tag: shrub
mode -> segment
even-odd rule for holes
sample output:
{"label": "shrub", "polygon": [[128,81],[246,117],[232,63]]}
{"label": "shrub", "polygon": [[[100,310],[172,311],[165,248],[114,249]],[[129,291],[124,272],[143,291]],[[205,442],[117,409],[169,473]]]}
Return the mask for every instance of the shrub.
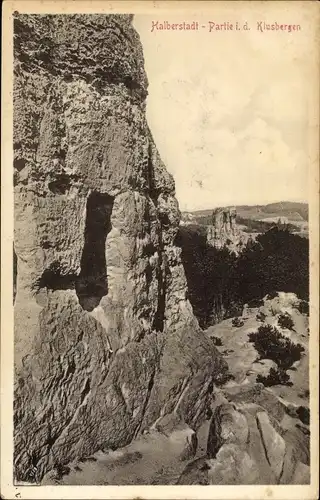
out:
{"label": "shrub", "polygon": [[71,470],[70,467],[60,464],[56,464],[55,468],[56,474],[56,479],[61,479],[64,475],[68,475],[69,474]]}
{"label": "shrub", "polygon": [[309,425],[310,423],[310,410],[307,408],[303,406],[299,406],[297,410],[297,414],[299,418],[305,425]]}
{"label": "shrub", "polygon": [[299,344],[295,344],[289,339],[281,334],[278,329],[268,324],[259,326],[258,331],[249,334],[249,341],[254,343],[254,346],[260,355],[260,359],[270,359],[277,363],[278,367],[284,370],[288,369],[296,361],[300,360],[301,354],[304,350],[303,346]]}
{"label": "shrub", "polygon": [[265,387],[270,387],[276,385],[285,385],[289,386],[294,385],[290,381],[290,377],[286,372],[286,371],[281,368],[271,368],[269,373],[266,377],[260,374],[259,373],[256,379],[257,384],[258,383],[262,383]]}
{"label": "shrub", "polygon": [[284,292],[291,292],[296,293],[299,299],[308,300],[309,296],[309,248],[308,239],[302,238],[287,231],[274,228],[266,233],[258,236],[253,247],[247,249],[239,256],[239,260],[237,268],[240,276],[241,298],[242,296],[245,303],[257,297],[263,297],[276,290]]}
{"label": "shrub", "polygon": [[212,336],[211,338],[215,346],[222,346],[223,344],[222,345],[222,340],[218,337]]}
{"label": "shrub", "polygon": [[263,299],[253,299],[248,302],[248,307],[251,308],[255,308],[260,307],[264,305],[264,303]]}
{"label": "shrub", "polygon": [[238,317],[234,317],[236,318],[233,318],[232,322],[232,326],[235,327],[242,327],[244,325],[244,321]]}
{"label": "shrub", "polygon": [[278,320],[278,324],[281,328],[285,328],[291,330],[293,329],[294,325],[294,323],[291,317],[288,313],[284,314],[280,314]]}
{"label": "shrub", "polygon": [[302,300],[299,302],[298,309],[301,314],[303,314],[309,315],[309,302],[305,300]]}
{"label": "shrub", "polygon": [[256,320],[259,321],[264,322],[266,318],[266,314],[261,311],[256,315]]}

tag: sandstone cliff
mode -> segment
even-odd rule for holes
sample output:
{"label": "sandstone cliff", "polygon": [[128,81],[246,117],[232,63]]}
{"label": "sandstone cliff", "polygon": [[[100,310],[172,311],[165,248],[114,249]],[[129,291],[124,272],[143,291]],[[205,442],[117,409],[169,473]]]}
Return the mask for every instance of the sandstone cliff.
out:
{"label": "sandstone cliff", "polygon": [[237,254],[243,249],[248,242],[250,238],[248,234],[240,230],[240,229],[236,222],[237,213],[235,208],[216,208],[212,214],[212,224],[208,226],[207,233],[207,240],[209,244],[218,249],[227,248],[231,251]]}
{"label": "sandstone cliff", "polygon": [[186,296],[186,281],[178,247],[174,244],[180,217],[173,180],[162,163],[147,125],[145,114],[147,83],[141,45],[130,15],[44,15],[17,15],[14,21],[14,148],[15,222],[14,249],[18,267],[15,282],[15,472],[17,480],[38,481],[51,469],[105,448],[124,446],[160,418],[173,411],[195,429],[201,422],[213,384],[223,377],[226,365],[209,339],[200,331]]}

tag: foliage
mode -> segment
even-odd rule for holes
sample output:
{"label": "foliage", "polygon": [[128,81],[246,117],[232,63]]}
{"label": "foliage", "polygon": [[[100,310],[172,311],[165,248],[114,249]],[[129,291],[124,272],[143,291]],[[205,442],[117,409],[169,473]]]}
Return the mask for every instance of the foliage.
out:
{"label": "foliage", "polygon": [[248,302],[248,307],[251,308],[255,308],[263,306],[264,304],[263,300],[261,299],[254,298]]}
{"label": "foliage", "polygon": [[242,327],[244,325],[244,321],[238,317],[234,317],[236,318],[233,318],[232,322],[232,326],[235,327]]}
{"label": "foliage", "polygon": [[299,344],[295,344],[289,339],[281,334],[278,329],[268,324],[259,326],[258,331],[249,334],[249,341],[254,343],[254,346],[260,355],[260,359],[270,359],[276,363],[280,369],[286,370],[291,367],[294,362],[300,360],[301,354],[304,350],[303,346]]}
{"label": "foliage", "polygon": [[237,223],[245,226],[244,232],[255,233],[263,233],[275,227],[282,229],[286,229],[289,231],[299,231],[299,227],[295,225],[290,223],[286,224],[282,224],[281,222],[274,222],[261,220],[257,220],[252,218],[245,218],[237,215]]}
{"label": "foliage", "polygon": [[241,313],[244,303],[261,305],[261,301],[268,293],[272,298],[277,290],[296,293],[299,298],[307,301],[309,292],[309,265],[308,240],[276,228],[258,236],[256,241],[245,247],[238,257],[225,248],[219,249],[212,247],[207,241],[207,227],[194,224],[180,227],[177,237],[176,242],[182,249],[181,256],[186,275],[188,287],[188,297],[201,327],[205,328],[226,318],[235,316]]}
{"label": "foliage", "polygon": [[182,248],[181,256],[186,275],[188,288],[188,297],[192,305],[194,313],[198,319],[200,326],[203,328],[216,323],[227,317],[237,314],[242,308],[242,302],[238,295],[239,284],[236,269],[237,257],[224,248],[218,249],[213,247],[207,243],[207,237],[206,228],[202,226],[192,225],[179,227],[176,243]]}
{"label": "foliage", "polygon": [[309,292],[309,253],[308,240],[292,234],[288,231],[284,231],[274,228],[264,234],[258,236],[256,241],[251,247],[247,247],[240,256],[237,265],[237,273],[241,278],[239,292],[243,298],[244,302],[248,302],[253,299],[262,298],[269,293],[277,290],[296,293],[299,298],[308,300]]}
{"label": "foliage", "polygon": [[309,302],[305,300],[302,300],[299,302],[298,309],[301,314],[303,314],[309,315]]}
{"label": "foliage", "polygon": [[272,386],[281,384],[282,385],[294,385],[290,381],[290,377],[286,372],[286,371],[280,368],[270,368],[270,372],[269,373],[266,377],[260,374],[259,373],[256,379],[256,382],[261,383],[266,387],[270,387]]}
{"label": "foliage", "polygon": [[209,226],[212,225],[212,214],[208,214],[210,215],[197,216],[196,221],[197,219],[197,223],[205,226]]}
{"label": "foliage", "polygon": [[294,323],[291,317],[288,313],[284,314],[280,314],[278,320],[278,325],[282,328],[292,330],[294,326]]}
{"label": "foliage", "polygon": [[299,406],[297,410],[297,414],[300,419],[305,425],[309,425],[310,423],[310,412],[309,408],[303,406]]}
{"label": "foliage", "polygon": [[256,320],[259,321],[264,322],[266,318],[266,314],[262,311],[259,311],[256,316]]}
{"label": "foliage", "polygon": [[217,346],[221,346],[223,345],[222,341],[219,337],[213,336],[211,338],[212,340],[214,345]]}
{"label": "foliage", "polygon": [[70,467],[63,465],[59,463],[57,465],[56,463],[55,470],[56,474],[55,478],[58,479],[62,479],[63,476],[69,474],[71,470]]}
{"label": "foliage", "polygon": [[[237,215],[236,220],[237,224],[244,226],[242,231],[249,233],[262,233],[266,232],[275,227],[277,227],[280,229],[286,229],[290,231],[299,231],[299,227],[295,225],[290,223],[286,224],[282,224],[281,222],[274,222],[259,220],[252,218],[248,218]],[[195,218],[196,223],[200,225],[207,226],[212,225],[212,214],[208,214],[204,215],[197,215]]]}

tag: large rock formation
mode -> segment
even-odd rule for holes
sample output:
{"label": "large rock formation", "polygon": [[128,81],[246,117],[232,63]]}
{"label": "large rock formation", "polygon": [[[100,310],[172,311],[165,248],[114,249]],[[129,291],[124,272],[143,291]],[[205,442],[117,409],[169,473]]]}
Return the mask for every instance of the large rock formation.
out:
{"label": "large rock formation", "polygon": [[132,27],[130,15],[51,15],[45,16],[16,14],[14,22],[14,47],[15,63],[14,86],[15,254],[17,261],[15,307],[15,472],[17,480],[38,481],[50,470],[103,448],[124,446],[166,414],[175,413],[192,427],[197,428],[206,409],[208,397],[215,381],[221,380],[226,367],[212,342],[200,331],[186,296],[186,281],[179,250],[174,244],[179,222],[179,212],[173,180],[164,167],[153,141],[145,117],[147,82],[139,37]]}
{"label": "large rock formation", "polygon": [[240,230],[236,222],[237,213],[235,208],[216,208],[212,214],[212,222],[207,229],[207,240],[209,244],[218,249],[227,248],[237,254],[243,249],[248,242],[250,238],[248,234]]}

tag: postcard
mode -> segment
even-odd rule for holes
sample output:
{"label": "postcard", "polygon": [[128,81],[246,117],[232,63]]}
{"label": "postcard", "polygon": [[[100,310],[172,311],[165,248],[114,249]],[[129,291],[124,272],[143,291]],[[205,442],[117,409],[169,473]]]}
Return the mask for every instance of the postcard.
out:
{"label": "postcard", "polygon": [[4,1],[3,30],[2,158],[1,377],[1,494],[4,499],[311,499],[318,499],[319,237],[319,3],[314,1],[162,1]]}

